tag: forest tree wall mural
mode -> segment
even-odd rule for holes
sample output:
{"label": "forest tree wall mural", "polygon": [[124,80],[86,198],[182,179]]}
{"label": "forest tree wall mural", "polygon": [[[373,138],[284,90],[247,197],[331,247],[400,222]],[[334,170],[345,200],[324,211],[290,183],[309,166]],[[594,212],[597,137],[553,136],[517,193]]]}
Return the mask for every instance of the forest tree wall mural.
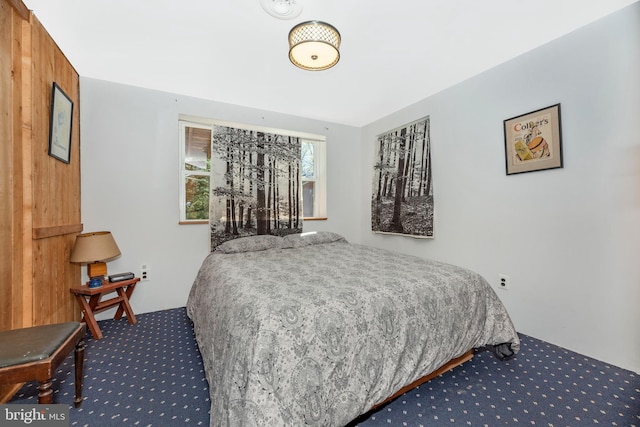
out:
{"label": "forest tree wall mural", "polygon": [[372,214],[372,232],[397,234],[423,238],[432,238],[434,230],[433,222],[434,204],[433,198],[430,147],[430,120],[429,116],[377,136],[373,177],[371,210]]}
{"label": "forest tree wall mural", "polygon": [[211,191],[209,207],[209,216],[211,235],[211,250],[225,241],[241,237],[256,235],[283,235],[302,232],[303,213],[302,208],[300,166],[300,140],[296,137],[273,134],[252,130],[221,126],[214,126],[212,134],[211,167]]}

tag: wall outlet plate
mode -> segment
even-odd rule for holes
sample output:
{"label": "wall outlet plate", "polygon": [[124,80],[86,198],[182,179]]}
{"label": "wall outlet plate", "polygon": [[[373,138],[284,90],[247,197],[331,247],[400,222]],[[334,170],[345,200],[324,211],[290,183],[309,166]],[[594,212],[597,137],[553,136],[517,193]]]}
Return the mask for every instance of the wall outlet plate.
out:
{"label": "wall outlet plate", "polygon": [[499,274],[498,277],[498,288],[506,290],[510,289],[510,279],[508,275],[503,274]]}

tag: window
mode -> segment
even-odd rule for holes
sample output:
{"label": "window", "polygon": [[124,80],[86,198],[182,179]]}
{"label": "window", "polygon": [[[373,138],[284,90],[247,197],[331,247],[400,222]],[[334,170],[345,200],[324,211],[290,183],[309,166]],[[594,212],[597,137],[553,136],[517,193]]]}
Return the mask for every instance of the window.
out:
{"label": "window", "polygon": [[323,136],[313,135],[290,131],[236,124],[208,119],[190,117],[179,120],[180,136],[180,223],[199,223],[208,222],[210,177],[212,173],[211,166],[211,139],[214,126],[225,126],[251,130],[257,130],[267,133],[274,133],[299,137],[301,142],[301,162],[303,213],[305,219],[324,219],[326,215],[326,190],[325,141]]}
{"label": "window", "polygon": [[325,146],[324,141],[303,138],[301,141],[301,169],[303,192],[303,214],[305,218],[319,218],[326,217],[326,190],[325,186],[326,182],[325,177]]}
{"label": "window", "polygon": [[181,189],[180,194],[181,222],[207,221],[209,212],[209,194],[211,155],[211,127],[199,124],[186,122],[180,122],[181,168]]}

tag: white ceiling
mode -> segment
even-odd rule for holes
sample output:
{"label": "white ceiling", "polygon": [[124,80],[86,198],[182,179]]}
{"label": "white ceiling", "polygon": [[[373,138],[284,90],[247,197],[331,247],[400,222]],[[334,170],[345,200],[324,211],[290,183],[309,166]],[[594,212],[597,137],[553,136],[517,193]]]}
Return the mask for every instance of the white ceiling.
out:
{"label": "white ceiling", "polygon": [[[362,126],[640,0],[302,0],[303,12],[293,20],[281,20],[268,15],[257,0],[23,0],[52,36],[81,76],[138,86],[354,126]],[[341,61],[332,69],[316,72],[302,71],[288,61],[288,32],[295,24],[308,20],[321,20],[333,24],[342,34]]]}

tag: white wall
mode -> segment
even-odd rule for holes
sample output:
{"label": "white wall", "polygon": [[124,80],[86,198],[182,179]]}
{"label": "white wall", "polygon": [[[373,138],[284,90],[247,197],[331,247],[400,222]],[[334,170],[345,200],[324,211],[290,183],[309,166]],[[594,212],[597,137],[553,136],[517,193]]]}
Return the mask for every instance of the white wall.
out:
{"label": "white wall", "polygon": [[[350,240],[356,239],[361,207],[349,192],[344,191],[345,183],[355,183],[361,174],[358,160],[361,136],[361,129],[182,96],[81,77],[81,121],[82,219],[85,231],[111,230],[122,253],[121,257],[108,263],[109,273],[131,271],[138,274],[142,263],[149,266],[151,280],[139,284],[132,298],[133,311],[140,313],[183,306],[200,264],[208,252],[208,225],[179,225],[179,143],[178,114],[185,114],[229,121],[326,135],[328,179],[327,221],[306,221],[303,230],[335,230]],[[113,316],[113,309],[99,314],[99,320]]]}
{"label": "white wall", "polygon": [[[109,263],[109,272],[135,271],[145,262],[151,267],[151,280],[140,285],[131,303],[138,313],[183,306],[199,265],[209,249],[207,225],[178,225],[178,113],[327,135],[329,180],[328,222],[305,222],[305,230],[334,230],[354,241],[462,265],[479,272],[495,285],[498,273],[510,275],[513,289],[499,292],[520,332],[640,373],[640,214],[640,142],[636,123],[640,112],[640,2],[635,5],[360,129],[111,83],[81,77],[82,213],[85,231],[111,229],[124,255]],[[431,115],[435,200],[435,240],[425,240],[370,234],[370,199],[375,135],[426,115]],[[561,103],[564,169],[505,176],[502,120],[557,103]]]}
{"label": "white wall", "polygon": [[[498,290],[520,332],[640,373],[640,172],[640,3],[628,8],[369,125],[363,129],[362,150],[369,163],[362,168],[361,227],[363,243],[462,265],[480,272],[495,286],[499,272],[511,276],[511,290]],[[435,238],[431,241],[372,234],[369,227],[373,148],[376,135],[426,115],[431,117],[435,212]],[[564,168],[509,176],[505,174],[503,120],[561,102]]]}

